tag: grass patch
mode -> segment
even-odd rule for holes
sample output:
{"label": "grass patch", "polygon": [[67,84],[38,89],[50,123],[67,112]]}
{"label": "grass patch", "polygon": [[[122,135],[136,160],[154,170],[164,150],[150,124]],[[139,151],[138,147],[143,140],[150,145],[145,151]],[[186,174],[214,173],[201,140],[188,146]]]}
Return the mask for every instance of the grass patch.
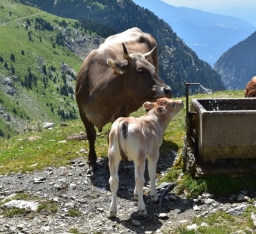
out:
{"label": "grass patch", "polygon": [[74,217],[81,216],[82,214],[82,212],[78,210],[73,209],[69,209],[68,214],[69,216]]}
{"label": "grass patch", "polygon": [[[254,233],[254,229],[252,222],[250,218],[251,212],[256,212],[256,208],[251,206],[249,206],[242,216],[233,216],[226,213],[222,211],[217,212],[206,217],[202,217],[196,218],[193,219],[193,224],[197,224],[198,228],[195,230],[188,231],[185,226],[178,227],[175,233],[184,234],[225,234],[234,233],[237,231],[241,231],[241,233],[251,234]],[[201,226],[204,222],[207,226]]]}
{"label": "grass patch", "polygon": [[2,214],[7,217],[11,218],[18,215],[23,215],[27,212],[26,211],[25,209],[16,208],[13,208],[9,209],[3,210]]}
{"label": "grass patch", "polygon": [[78,234],[79,234],[79,233],[78,229],[74,228],[71,228],[69,231],[69,233]]}
{"label": "grass patch", "polygon": [[38,207],[37,212],[46,211],[48,211],[52,213],[56,213],[58,210],[58,205],[55,203],[51,201],[44,201],[40,203]]}

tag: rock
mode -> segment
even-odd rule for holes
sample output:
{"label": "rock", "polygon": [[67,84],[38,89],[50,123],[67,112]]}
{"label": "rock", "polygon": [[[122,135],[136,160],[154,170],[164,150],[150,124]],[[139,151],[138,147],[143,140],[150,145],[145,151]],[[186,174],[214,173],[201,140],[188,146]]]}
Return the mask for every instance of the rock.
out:
{"label": "rock", "polygon": [[74,189],[78,186],[74,183],[71,183],[70,186],[70,188]]}
{"label": "rock", "polygon": [[191,224],[193,225],[188,225],[186,228],[187,232],[188,231],[196,230],[198,228],[197,224]]}
{"label": "rock", "polygon": [[240,193],[236,198],[237,201],[244,201],[245,199],[244,200],[245,196],[244,194]]}
{"label": "rock", "polygon": [[67,140],[62,140],[60,141],[58,142],[60,143],[67,143]]}
{"label": "rock", "polygon": [[4,88],[6,94],[13,95],[14,95],[15,91],[13,87],[7,86]]}
{"label": "rock", "polygon": [[2,83],[3,85],[7,85],[12,86],[12,79],[9,77],[7,77],[3,79]]}
{"label": "rock", "polygon": [[193,208],[194,211],[199,211],[200,209],[196,204]]}
{"label": "rock", "polygon": [[132,219],[132,222],[133,226],[138,227],[140,227],[141,226],[141,222],[137,220]]}
{"label": "rock", "polygon": [[11,194],[3,199],[2,202],[4,203],[9,200],[10,200],[16,196],[18,194],[15,193],[13,194]]}
{"label": "rock", "polygon": [[27,210],[30,211],[36,211],[38,207],[38,202],[27,201],[21,200],[12,200],[8,202],[3,204],[2,206],[1,204],[1,207],[12,208],[14,207]]}
{"label": "rock", "polygon": [[162,182],[164,183],[161,183],[158,187],[157,185],[156,189],[158,189],[158,190],[166,187],[172,183]]}
{"label": "rock", "polygon": [[256,227],[256,217],[254,213],[252,211],[251,214],[251,219],[254,227]]}
{"label": "rock", "polygon": [[3,114],[5,110],[1,105],[0,108],[0,114]]}
{"label": "rock", "polygon": [[203,222],[203,224],[202,222],[200,226],[203,227],[208,227],[209,225],[207,223]]}
{"label": "rock", "polygon": [[157,216],[161,219],[167,219],[168,218],[168,214],[166,213],[161,213]]}
{"label": "rock", "polygon": [[48,129],[53,128],[51,127],[55,124],[54,123],[46,122],[44,123],[43,124],[43,128]]}
{"label": "rock", "polygon": [[37,177],[39,178],[34,178],[33,182],[34,184],[45,183],[46,179],[46,177]]}

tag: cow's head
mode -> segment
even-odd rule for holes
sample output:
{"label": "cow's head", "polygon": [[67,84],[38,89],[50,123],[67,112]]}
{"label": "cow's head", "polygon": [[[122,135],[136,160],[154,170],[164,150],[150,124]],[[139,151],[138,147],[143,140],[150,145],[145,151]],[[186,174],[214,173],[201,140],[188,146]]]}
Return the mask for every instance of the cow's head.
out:
{"label": "cow's head", "polygon": [[116,60],[108,59],[107,64],[112,68],[114,73],[118,79],[123,79],[123,86],[126,94],[133,100],[138,100],[143,103],[145,100],[154,101],[159,98],[164,97],[172,97],[172,92],[171,88],[162,81],[158,75],[154,66],[146,59],[153,55],[152,54],[155,48],[147,53],[141,54],[142,53],[129,54],[124,44],[123,44],[123,58],[126,60]]}

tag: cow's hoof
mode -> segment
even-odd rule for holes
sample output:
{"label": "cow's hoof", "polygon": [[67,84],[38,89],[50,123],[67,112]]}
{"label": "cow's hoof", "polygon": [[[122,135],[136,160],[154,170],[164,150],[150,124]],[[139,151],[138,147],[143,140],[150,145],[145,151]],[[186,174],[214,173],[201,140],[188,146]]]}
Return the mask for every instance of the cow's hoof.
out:
{"label": "cow's hoof", "polygon": [[100,167],[100,165],[96,162],[92,162],[88,161],[87,163],[88,163],[90,169],[91,167],[93,171],[97,171]]}
{"label": "cow's hoof", "polygon": [[108,218],[112,218],[116,217],[117,213],[116,211],[109,211]]}
{"label": "cow's hoof", "polygon": [[140,216],[145,216],[147,214],[146,210],[140,210],[138,211],[139,215]]}

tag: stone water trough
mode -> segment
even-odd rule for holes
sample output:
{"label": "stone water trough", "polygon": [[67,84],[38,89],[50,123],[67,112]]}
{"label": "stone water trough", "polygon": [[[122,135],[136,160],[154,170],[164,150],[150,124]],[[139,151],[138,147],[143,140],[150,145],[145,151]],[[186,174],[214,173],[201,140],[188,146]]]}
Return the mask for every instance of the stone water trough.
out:
{"label": "stone water trough", "polygon": [[187,94],[186,127],[186,135],[183,153],[183,159],[186,169],[192,174],[197,177],[202,177],[206,175],[217,174],[225,174],[238,175],[253,171],[256,171],[256,98],[219,98],[191,99],[190,111],[188,108],[188,96]]}

